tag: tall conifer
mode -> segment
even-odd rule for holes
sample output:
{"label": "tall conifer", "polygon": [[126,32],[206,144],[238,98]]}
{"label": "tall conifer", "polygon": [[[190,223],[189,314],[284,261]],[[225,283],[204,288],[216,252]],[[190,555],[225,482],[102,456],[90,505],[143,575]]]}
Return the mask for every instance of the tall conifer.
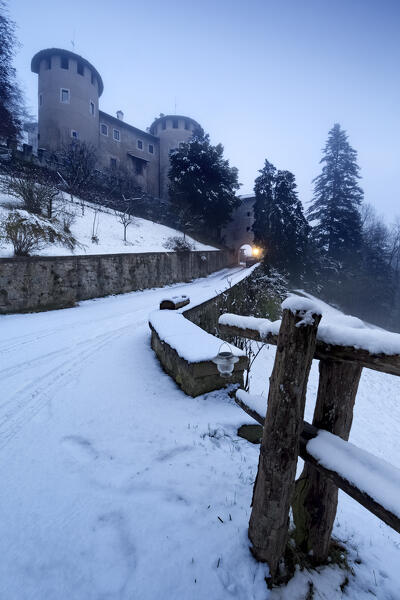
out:
{"label": "tall conifer", "polygon": [[314,193],[312,202],[308,212],[309,221],[313,224],[313,237],[317,248],[328,258],[339,261],[345,261],[353,260],[361,246],[361,221],[359,208],[363,198],[363,192],[357,182],[360,178],[357,160],[357,153],[349,144],[346,133],[339,124],[335,124],[328,134],[328,138],[323,152],[323,156],[320,162],[323,166],[321,174],[314,179]]}
{"label": "tall conifer", "polygon": [[253,228],[255,239],[255,243],[261,245],[265,250],[265,260],[266,264],[288,272],[291,276],[296,278],[303,270],[306,258],[309,227],[303,212],[302,205],[297,196],[295,177],[291,172],[284,170],[277,170],[267,159],[264,166],[255,182],[255,195],[256,199],[254,209],[255,218]]}

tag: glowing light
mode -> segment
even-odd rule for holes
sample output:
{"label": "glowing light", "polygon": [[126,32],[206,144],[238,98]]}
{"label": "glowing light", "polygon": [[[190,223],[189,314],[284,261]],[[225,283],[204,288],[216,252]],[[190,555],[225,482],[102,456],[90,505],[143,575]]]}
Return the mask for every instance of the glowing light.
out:
{"label": "glowing light", "polygon": [[261,251],[260,248],[256,247],[253,247],[252,250],[252,254],[255,258],[256,257],[260,256]]}

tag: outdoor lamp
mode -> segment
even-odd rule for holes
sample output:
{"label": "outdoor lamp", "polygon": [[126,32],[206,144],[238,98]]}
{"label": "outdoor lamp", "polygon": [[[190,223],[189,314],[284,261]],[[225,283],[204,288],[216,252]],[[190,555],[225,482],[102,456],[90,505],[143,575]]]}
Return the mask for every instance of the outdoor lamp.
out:
{"label": "outdoor lamp", "polygon": [[253,247],[252,249],[252,253],[254,257],[258,257],[260,254],[260,248],[256,247]]}
{"label": "outdoor lamp", "polygon": [[[234,364],[240,359],[232,354],[229,344],[225,343],[221,344],[219,351],[216,357],[212,360],[217,366],[219,372],[222,377],[227,378],[231,376],[234,369]],[[228,350],[223,350],[224,345]]]}

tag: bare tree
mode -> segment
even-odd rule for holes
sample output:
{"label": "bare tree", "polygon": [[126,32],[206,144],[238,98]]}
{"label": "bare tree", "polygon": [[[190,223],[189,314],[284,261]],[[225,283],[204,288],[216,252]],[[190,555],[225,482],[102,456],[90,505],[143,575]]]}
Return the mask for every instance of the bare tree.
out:
{"label": "bare tree", "polygon": [[98,244],[99,240],[98,236],[99,216],[99,210],[95,208],[92,226],[92,232],[91,239],[92,243],[97,244]]}
{"label": "bare tree", "polygon": [[127,229],[130,224],[134,222],[134,218],[130,212],[129,208],[129,201],[128,201],[124,198],[126,205],[126,207],[124,211],[114,211],[118,222],[122,224],[124,229],[124,243],[128,242],[127,241],[126,236]]}
{"label": "bare tree", "polygon": [[72,202],[74,195],[81,198],[81,202],[82,216],[84,213],[84,202],[82,196],[86,197],[91,194],[96,178],[96,170],[97,156],[95,147],[90,144],[77,140],[73,140],[70,144],[64,146],[57,156],[61,166],[58,173],[67,191],[70,195]]}

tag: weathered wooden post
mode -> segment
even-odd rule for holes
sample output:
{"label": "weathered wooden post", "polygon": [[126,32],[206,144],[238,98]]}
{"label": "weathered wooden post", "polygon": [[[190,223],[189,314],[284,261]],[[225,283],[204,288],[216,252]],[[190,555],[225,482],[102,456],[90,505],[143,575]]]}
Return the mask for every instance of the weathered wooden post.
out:
{"label": "weathered wooden post", "polygon": [[[338,496],[338,487],[319,472],[313,465],[306,463],[302,473],[296,484],[292,508],[295,525],[295,541],[299,548],[308,554],[311,550],[315,563],[322,563],[327,560],[330,546],[331,535],[337,508]],[[353,416],[353,409],[362,369],[359,364],[326,359],[320,361],[319,371],[320,375],[317,399],[313,421],[313,425],[337,435],[347,441],[349,437]]]}
{"label": "weathered wooden post", "polygon": [[299,439],[303,426],[303,422],[307,381],[315,349],[317,329],[321,316],[310,301],[303,299],[297,299],[297,304],[290,300],[283,303],[283,316],[277,343],[277,348],[274,366],[270,381],[267,415],[265,420],[256,481],[254,486],[252,508],[249,526],[249,537],[252,543],[252,552],[257,559],[268,563],[272,582],[277,577],[280,558],[284,555],[288,532],[289,510],[293,494],[299,445]]}

